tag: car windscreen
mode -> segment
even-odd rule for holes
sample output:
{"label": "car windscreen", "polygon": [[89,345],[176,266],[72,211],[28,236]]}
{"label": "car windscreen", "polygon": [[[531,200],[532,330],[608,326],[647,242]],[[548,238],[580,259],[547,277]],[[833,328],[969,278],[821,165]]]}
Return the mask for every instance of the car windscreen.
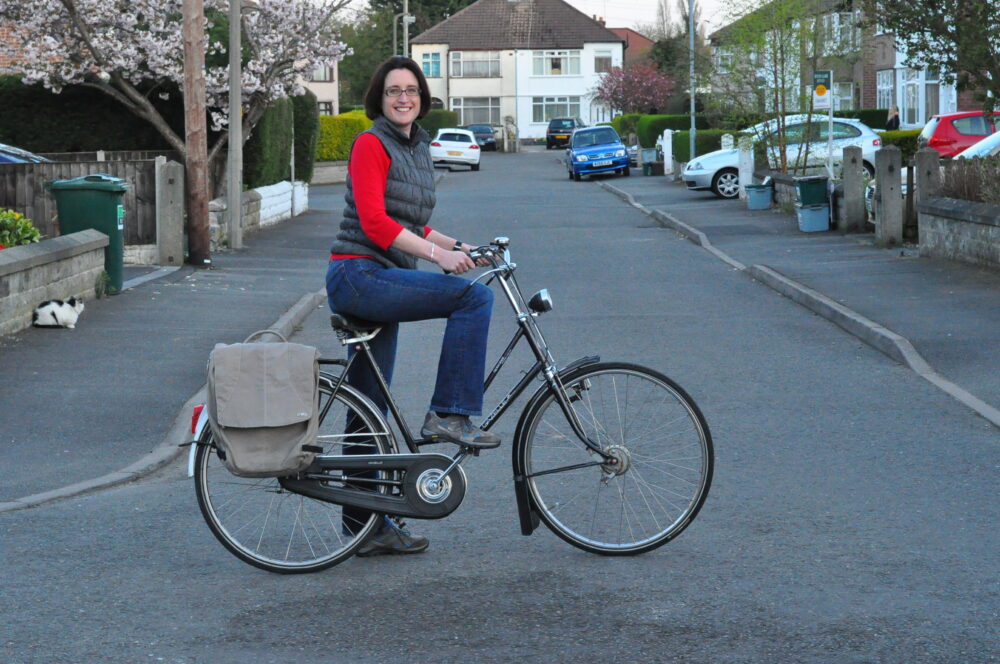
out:
{"label": "car windscreen", "polygon": [[597,145],[605,145],[619,142],[619,138],[612,128],[607,130],[588,131],[575,133],[573,137],[573,147],[587,147]]}
{"label": "car windscreen", "polygon": [[565,130],[569,130],[573,128],[573,121],[568,119],[564,120],[552,120],[549,125],[549,129]]}
{"label": "car windscreen", "polygon": [[929,139],[933,134],[936,128],[940,121],[940,117],[933,117],[924,127],[922,131],[920,132],[919,137],[925,139]]}
{"label": "car windscreen", "polygon": [[444,133],[439,136],[437,140],[441,141],[456,142],[463,142],[467,143],[470,142],[470,138],[466,135],[457,133]]}
{"label": "car windscreen", "polygon": [[481,133],[493,133],[492,127],[488,125],[471,125],[467,127],[470,131]]}

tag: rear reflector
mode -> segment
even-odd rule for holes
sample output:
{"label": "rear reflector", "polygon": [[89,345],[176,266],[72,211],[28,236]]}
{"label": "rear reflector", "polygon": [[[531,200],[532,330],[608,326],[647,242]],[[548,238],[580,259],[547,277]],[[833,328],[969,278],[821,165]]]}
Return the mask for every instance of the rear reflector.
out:
{"label": "rear reflector", "polygon": [[191,432],[193,435],[196,431],[197,424],[201,414],[204,408],[204,404],[199,404],[194,407],[192,416],[191,421]]}

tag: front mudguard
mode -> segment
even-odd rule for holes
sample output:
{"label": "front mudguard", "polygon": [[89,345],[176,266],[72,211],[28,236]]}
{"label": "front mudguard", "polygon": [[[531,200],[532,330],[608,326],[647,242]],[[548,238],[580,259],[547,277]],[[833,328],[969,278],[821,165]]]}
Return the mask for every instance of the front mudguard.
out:
{"label": "front mudguard", "polygon": [[[531,397],[522,412],[515,430],[514,439],[512,446],[512,465],[514,476],[514,488],[521,530],[521,534],[527,536],[532,534],[539,524],[537,509],[528,489],[525,474],[523,447],[525,443],[526,427],[528,416],[534,412],[539,402],[551,389],[546,381],[535,392]],[[573,361],[559,372],[559,376],[563,378],[579,368],[600,362],[600,356],[587,356]]]}

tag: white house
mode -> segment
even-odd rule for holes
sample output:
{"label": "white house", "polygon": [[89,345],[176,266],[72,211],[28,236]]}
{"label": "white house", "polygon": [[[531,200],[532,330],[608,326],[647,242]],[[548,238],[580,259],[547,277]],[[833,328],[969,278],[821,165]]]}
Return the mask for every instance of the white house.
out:
{"label": "white house", "polygon": [[543,138],[549,118],[565,116],[579,117],[589,123],[611,120],[608,108],[592,99],[600,74],[623,64],[623,40],[595,19],[587,16],[561,0],[480,0],[411,40],[411,55],[421,66],[428,81],[435,106],[457,111],[460,124],[487,123],[498,126],[512,118],[521,138]]}

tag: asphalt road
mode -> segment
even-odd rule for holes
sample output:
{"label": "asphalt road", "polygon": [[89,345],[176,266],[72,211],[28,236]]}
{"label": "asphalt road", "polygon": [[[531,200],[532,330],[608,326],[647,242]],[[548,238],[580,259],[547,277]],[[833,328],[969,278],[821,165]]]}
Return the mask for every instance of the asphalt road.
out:
{"label": "asphalt road", "polygon": [[[191,482],[180,462],[143,481],[28,510],[0,514],[4,582],[0,586],[0,661],[13,662],[449,662],[993,662],[1000,658],[1000,540],[996,531],[998,466],[995,429],[909,371],[815,315],[745,277],[593,184],[569,182],[555,152],[486,155],[481,172],[454,171],[441,182],[434,226],[470,242],[508,235],[524,291],[548,287],[556,305],[541,321],[556,358],[565,362],[586,354],[649,364],[680,382],[701,406],[716,440],[716,472],[711,495],[696,521],[680,537],[658,550],[636,558],[603,558],[576,550],[543,529],[526,539],[518,531],[507,451],[515,420],[511,413],[497,428],[506,445],[467,463],[470,491],[458,511],[443,521],[410,523],[433,541],[427,554],[402,558],[355,559],[318,574],[288,577],[268,574],[238,562],[214,540],[198,511]],[[431,393],[443,322],[404,326],[395,390],[412,425],[419,423]],[[294,338],[335,356],[340,351],[319,308]],[[498,296],[490,344],[494,358],[515,328],[505,303]],[[497,381],[509,385],[518,374],[511,370]],[[340,203],[327,200],[334,218]]]}

